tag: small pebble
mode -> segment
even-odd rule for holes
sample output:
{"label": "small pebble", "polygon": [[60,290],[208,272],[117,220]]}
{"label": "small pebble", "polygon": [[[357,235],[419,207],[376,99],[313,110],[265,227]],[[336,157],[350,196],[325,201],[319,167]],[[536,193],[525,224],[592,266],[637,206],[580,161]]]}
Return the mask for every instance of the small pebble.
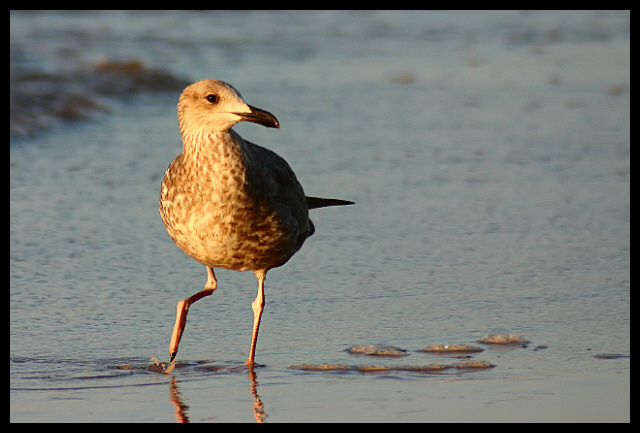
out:
{"label": "small pebble", "polygon": [[293,365],[288,368],[295,369],[303,370],[320,371],[328,371],[345,370],[349,370],[352,368],[346,365],[340,364],[333,364],[327,363],[325,364],[314,365],[310,364]]}
{"label": "small pebble", "polygon": [[408,366],[396,368],[399,370],[414,372],[420,372],[425,373],[436,372],[452,368],[453,367],[449,365],[435,364],[423,366]]}
{"label": "small pebble", "polygon": [[382,366],[378,365],[374,365],[372,366],[357,366],[354,368],[358,371],[363,372],[372,372],[387,371],[393,369],[390,367]]}
{"label": "small pebble", "polygon": [[346,350],[351,354],[359,355],[362,354],[371,356],[390,357],[401,357],[407,355],[406,350],[401,349],[393,346],[381,345],[356,345]]}
{"label": "small pebble", "polygon": [[453,365],[454,368],[461,369],[481,369],[494,368],[495,365],[484,361],[462,360]]}
{"label": "small pebble", "polygon": [[419,351],[430,353],[445,353],[449,354],[454,353],[467,353],[482,352],[484,349],[475,346],[463,345],[434,345],[421,349]]}
{"label": "small pebble", "polygon": [[288,368],[309,371],[339,371],[354,370],[363,373],[369,373],[395,371],[404,371],[426,373],[432,373],[450,369],[469,370],[494,368],[494,365],[484,361],[478,361],[465,360],[452,364],[433,364],[421,366],[394,366],[372,365],[362,365],[350,366],[342,364],[310,364],[292,365]]}
{"label": "small pebble", "polygon": [[483,337],[476,341],[480,343],[501,345],[518,344],[525,344],[530,342],[525,339],[516,336],[512,334],[491,334]]}

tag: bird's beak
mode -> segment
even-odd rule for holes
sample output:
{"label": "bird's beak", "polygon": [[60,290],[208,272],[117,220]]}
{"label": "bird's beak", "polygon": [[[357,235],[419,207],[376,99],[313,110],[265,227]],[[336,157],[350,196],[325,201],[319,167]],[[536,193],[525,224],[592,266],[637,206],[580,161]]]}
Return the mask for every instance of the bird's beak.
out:
{"label": "bird's beak", "polygon": [[241,120],[257,123],[267,127],[279,128],[279,123],[275,116],[268,112],[249,105],[250,113],[235,113],[243,119]]}

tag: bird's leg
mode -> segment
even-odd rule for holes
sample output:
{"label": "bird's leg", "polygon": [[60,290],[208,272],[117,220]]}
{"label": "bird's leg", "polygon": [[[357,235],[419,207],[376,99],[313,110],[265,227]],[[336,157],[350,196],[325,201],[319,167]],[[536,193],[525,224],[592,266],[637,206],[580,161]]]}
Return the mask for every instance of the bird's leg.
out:
{"label": "bird's leg", "polygon": [[170,352],[170,362],[173,362],[178,350],[178,346],[185,328],[188,310],[191,304],[192,304],[204,297],[211,295],[217,287],[217,283],[213,269],[207,266],[208,279],[204,289],[188,298],[182,300],[177,303],[177,310],[176,319],[170,345],[169,354]]}
{"label": "bird's leg", "polygon": [[254,361],[256,346],[260,323],[265,302],[264,293],[264,280],[266,276],[266,270],[262,270],[258,271],[253,271],[258,279],[258,292],[256,297],[252,304],[252,309],[254,313],[254,318],[250,352],[247,360],[245,364],[249,366],[254,366]]}

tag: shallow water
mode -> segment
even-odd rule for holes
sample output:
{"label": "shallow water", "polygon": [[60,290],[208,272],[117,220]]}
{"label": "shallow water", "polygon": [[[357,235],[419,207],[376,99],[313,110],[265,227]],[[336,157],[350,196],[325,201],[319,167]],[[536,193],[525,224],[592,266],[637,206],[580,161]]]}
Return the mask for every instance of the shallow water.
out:
{"label": "shallow water", "polygon": [[[10,416],[12,421],[254,421],[262,411],[267,422],[318,421],[630,421],[630,358],[601,355],[630,355],[630,49],[628,12],[585,12],[457,12],[11,13],[11,64],[62,74],[63,69],[104,59],[136,60],[192,81],[211,76],[233,83],[249,103],[276,114],[282,126],[277,131],[246,124],[235,128],[243,136],[275,151],[289,161],[308,194],[355,200],[357,206],[312,211],[316,233],[288,264],[267,274],[265,307],[253,381],[241,366],[248,352],[256,281],[252,273],[218,271],[219,290],[193,307],[178,358],[185,365],[167,376],[144,370],[153,355],[165,361],[177,302],[203,288],[206,270],[180,252],[164,231],[157,209],[160,179],[180,147],[175,108],[179,92],[144,93],[127,99],[99,97],[108,110],[79,123],[53,123],[47,131],[11,139],[10,152]],[[497,365],[490,370],[430,374],[402,371],[372,373],[293,370],[290,365],[323,363],[420,366],[459,359],[417,351],[435,344],[476,344],[477,339],[492,333],[511,333],[531,341],[526,347],[488,347],[471,358]],[[358,344],[388,344],[408,351],[401,359],[361,359],[345,351]]]}

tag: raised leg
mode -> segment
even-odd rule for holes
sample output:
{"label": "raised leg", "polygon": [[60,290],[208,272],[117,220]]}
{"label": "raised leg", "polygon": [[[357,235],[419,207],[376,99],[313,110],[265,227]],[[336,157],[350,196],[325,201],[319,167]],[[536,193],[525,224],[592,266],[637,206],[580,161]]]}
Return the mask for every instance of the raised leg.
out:
{"label": "raised leg", "polygon": [[169,354],[170,352],[170,362],[172,362],[177,354],[179,343],[185,328],[188,310],[191,305],[202,298],[211,295],[217,287],[217,283],[213,269],[207,266],[208,279],[204,289],[188,298],[182,300],[177,303],[177,310],[176,319],[170,345]]}
{"label": "raised leg", "polygon": [[258,279],[258,292],[256,297],[252,304],[252,309],[254,313],[254,318],[252,335],[250,352],[247,360],[245,364],[253,367],[257,340],[261,318],[265,302],[264,293],[264,282],[267,270],[261,270],[259,271],[253,271]]}

